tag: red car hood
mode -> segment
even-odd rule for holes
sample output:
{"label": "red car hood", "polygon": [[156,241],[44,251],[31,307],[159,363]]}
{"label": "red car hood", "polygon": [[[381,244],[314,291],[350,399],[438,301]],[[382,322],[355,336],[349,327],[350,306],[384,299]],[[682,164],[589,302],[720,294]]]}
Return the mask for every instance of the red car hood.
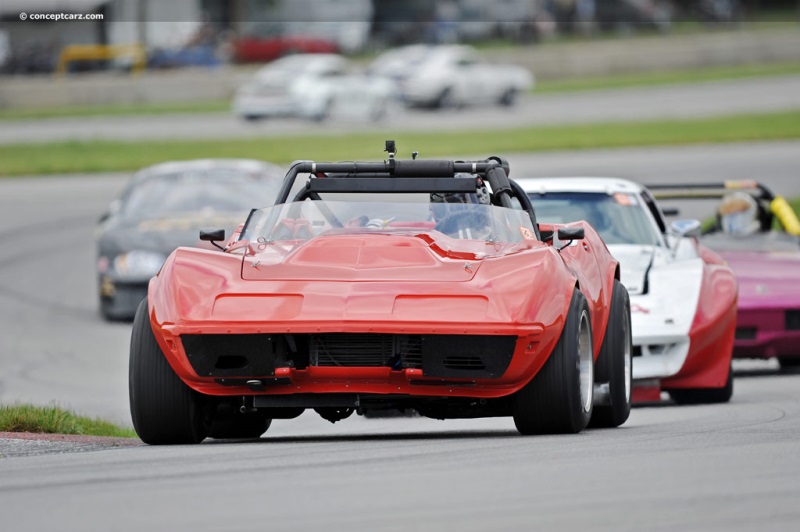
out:
{"label": "red car hood", "polygon": [[482,242],[470,243],[458,252],[447,251],[431,240],[415,236],[361,235],[343,235],[312,239],[291,250],[276,245],[268,245],[254,255],[245,257],[242,272],[243,280],[265,281],[286,280],[314,280],[355,282],[360,281],[398,281],[439,282],[470,281],[481,266],[483,256],[497,254],[496,246]]}
{"label": "red car hood", "polygon": [[750,252],[726,251],[719,253],[736,274],[739,282],[739,307],[746,308],[755,306],[785,307],[783,306],[800,307],[800,252]]}
{"label": "red car hood", "polygon": [[[179,247],[167,260],[158,276],[151,280],[149,295],[158,323],[179,325],[193,330],[201,323],[207,332],[212,323],[269,323],[271,327],[292,322],[292,327],[316,328],[322,323],[339,323],[343,320],[380,320],[386,323],[457,323],[464,327],[480,323],[485,327],[521,322],[535,322],[550,325],[559,320],[570,301],[563,295],[575,281],[563,264],[562,258],[547,245],[513,245],[504,253],[493,245],[475,241],[476,251],[472,253],[447,251],[421,237],[351,236],[314,239],[292,250],[280,249],[278,244],[263,244],[264,249],[244,258],[231,254]],[[486,249],[484,260],[476,249]],[[217,325],[227,331],[234,329],[227,325]],[[465,242],[455,243],[463,251]]]}

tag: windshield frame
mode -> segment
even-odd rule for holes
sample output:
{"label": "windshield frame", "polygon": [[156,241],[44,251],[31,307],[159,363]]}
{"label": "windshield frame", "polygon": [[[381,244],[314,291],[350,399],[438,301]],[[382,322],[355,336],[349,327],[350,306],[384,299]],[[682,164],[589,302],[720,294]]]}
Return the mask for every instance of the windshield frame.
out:
{"label": "windshield frame", "polygon": [[458,208],[443,213],[431,206],[441,205],[418,201],[368,201],[312,200],[308,199],[260,209],[253,209],[238,240],[257,244],[257,250],[283,241],[291,248],[317,238],[358,235],[411,236],[423,238],[429,245],[439,248],[446,254],[463,253],[483,257],[501,255],[528,247],[537,240],[528,213],[522,210],[483,204],[452,204]]}
{"label": "windshield frame", "polygon": [[[544,223],[568,223],[582,219],[591,225],[603,239],[607,246],[618,244],[667,247],[664,236],[659,229],[658,225],[646,203],[645,199],[639,194],[629,191],[606,192],[581,190],[548,190],[544,192],[531,191],[527,193],[531,203],[541,216],[543,208],[537,202],[546,202],[549,198],[567,202],[572,206],[580,195],[587,199],[591,197],[601,198],[596,201],[587,201],[593,205],[614,204],[623,208],[628,207],[642,214],[635,215],[646,228],[647,235],[639,235],[650,238],[635,238],[621,241],[617,238],[606,238],[609,236],[608,229],[592,223],[590,213],[582,212],[582,218],[554,222],[546,219]],[[605,218],[610,216],[609,212],[598,213]],[[581,206],[577,204],[576,208],[583,211]],[[616,228],[619,224],[609,224]],[[628,201],[632,203],[627,204],[623,203]]]}

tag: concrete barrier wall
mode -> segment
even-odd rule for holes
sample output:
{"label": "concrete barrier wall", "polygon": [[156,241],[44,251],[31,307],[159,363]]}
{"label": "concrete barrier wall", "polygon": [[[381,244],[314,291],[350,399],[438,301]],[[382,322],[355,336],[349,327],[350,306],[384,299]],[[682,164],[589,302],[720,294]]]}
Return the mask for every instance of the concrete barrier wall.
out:
{"label": "concrete barrier wall", "polygon": [[672,36],[569,43],[531,48],[523,50],[492,50],[491,55],[494,60],[520,63],[530,68],[539,79],[550,79],[656,71],[788,61],[800,61],[800,26],[787,23],[787,29],[778,31],[742,31],[711,33],[689,36]]}
{"label": "concrete barrier wall", "polygon": [[[539,79],[550,79],[744,64],[786,61],[800,61],[800,26],[792,24],[784,30],[723,32],[686,36],[642,37],[554,44],[485,51],[484,55],[492,61],[518,63],[529,67]],[[137,76],[104,73],[79,75],[63,78],[48,76],[20,77],[0,77],[0,108],[31,108],[56,106],[205,101],[230,99],[237,88],[247,79],[257,67],[226,66],[211,69],[199,68],[145,73]]]}

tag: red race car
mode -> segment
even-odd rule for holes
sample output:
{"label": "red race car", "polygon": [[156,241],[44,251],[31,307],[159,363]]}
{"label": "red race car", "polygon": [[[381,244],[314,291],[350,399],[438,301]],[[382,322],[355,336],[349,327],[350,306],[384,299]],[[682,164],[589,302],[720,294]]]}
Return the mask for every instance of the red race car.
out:
{"label": "red race car", "polygon": [[[423,416],[442,419],[512,416],[520,433],[578,433],[589,424],[612,427],[622,424],[629,416],[631,388],[631,332],[628,294],[619,282],[620,268],[597,233],[585,222],[556,225],[537,225],[528,197],[508,176],[508,163],[498,157],[476,162],[394,159],[393,143],[387,143],[389,159],[378,163],[294,163],[273,207],[255,210],[219,251],[178,247],[150,283],[148,297],[139,307],[134,321],[130,355],[130,397],[133,425],[143,441],[152,444],[196,443],[206,438],[259,438],[275,418],[294,418],[310,408],[332,423],[351,415],[390,409],[413,409]],[[215,242],[224,240],[223,230],[201,232],[201,238]]]}
{"label": "red race car", "polygon": [[305,30],[303,24],[264,23],[255,27],[245,35],[234,40],[233,45],[234,57],[237,62],[269,62],[289,54],[304,53],[338,53],[339,49],[336,43],[331,40],[316,36]]}

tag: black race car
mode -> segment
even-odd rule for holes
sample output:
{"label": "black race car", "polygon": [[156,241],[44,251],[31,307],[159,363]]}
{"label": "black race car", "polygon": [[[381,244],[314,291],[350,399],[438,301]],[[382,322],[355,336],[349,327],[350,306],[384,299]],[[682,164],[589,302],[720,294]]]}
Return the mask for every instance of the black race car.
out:
{"label": "black race car", "polygon": [[233,159],[206,159],[200,160],[169,162],[145,168],[135,174],[118,199],[112,202],[107,211],[100,217],[97,228],[97,266],[100,314],[107,320],[132,320],[140,301],[146,296],[149,279],[157,273],[167,256],[178,246],[206,246],[197,237],[200,227],[225,227],[230,233],[245,216],[253,204],[267,205],[273,202],[282,181],[283,169],[262,161]]}

